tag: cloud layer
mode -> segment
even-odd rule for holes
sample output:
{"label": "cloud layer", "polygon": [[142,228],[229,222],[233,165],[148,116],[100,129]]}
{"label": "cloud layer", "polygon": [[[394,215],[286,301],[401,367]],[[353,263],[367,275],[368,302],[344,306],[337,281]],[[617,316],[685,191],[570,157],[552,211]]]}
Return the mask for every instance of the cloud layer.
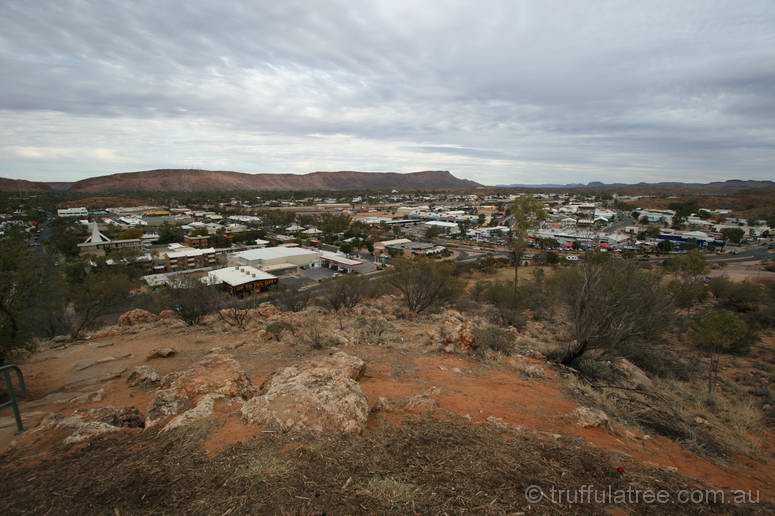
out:
{"label": "cloud layer", "polygon": [[243,1],[200,0],[168,1],[4,0],[0,22],[0,176],[42,180],[71,180],[105,173],[151,168],[178,167],[300,173],[318,170],[393,170],[448,169],[460,176],[490,184],[535,182],[698,180],[775,177],[775,5],[770,1],[493,1]]}

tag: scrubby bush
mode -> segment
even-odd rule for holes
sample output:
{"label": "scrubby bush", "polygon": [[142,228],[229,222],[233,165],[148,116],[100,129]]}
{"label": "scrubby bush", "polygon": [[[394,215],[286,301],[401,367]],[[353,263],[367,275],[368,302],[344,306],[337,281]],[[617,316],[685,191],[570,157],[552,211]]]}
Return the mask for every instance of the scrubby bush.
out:
{"label": "scrubby bush", "polygon": [[318,301],[322,306],[331,311],[350,310],[364,299],[370,296],[373,289],[370,281],[362,276],[354,275],[349,275],[329,281],[323,287],[319,293]]}
{"label": "scrubby bush", "polygon": [[277,290],[274,291],[271,297],[271,302],[277,306],[281,310],[286,311],[299,312],[305,309],[309,304],[312,296],[308,290],[301,291],[294,288],[280,286]]}
{"label": "scrubby bush", "polygon": [[512,354],[515,344],[512,335],[506,330],[497,326],[490,325],[478,326],[473,329],[473,337],[475,345],[476,353],[481,356],[485,355],[487,351],[497,352],[506,355]]}
{"label": "scrubby bush", "polygon": [[749,281],[738,282],[734,282],[725,277],[712,278],[709,284],[709,288],[721,307],[738,312],[750,312],[756,310],[758,305],[763,299],[763,290],[760,286]]}
{"label": "scrubby bush", "polygon": [[636,263],[603,255],[591,255],[581,266],[557,272],[554,281],[561,294],[561,299],[567,310],[572,329],[574,340],[568,344],[561,360],[564,365],[573,365],[588,352],[594,349],[611,351],[628,342],[652,340],[658,337],[670,327],[673,310],[669,297],[661,285],[661,279],[659,275],[640,269]]}
{"label": "scrubby bush", "polygon": [[274,321],[266,325],[265,331],[271,335],[275,340],[280,340],[281,334],[284,332],[294,333],[294,326],[289,323],[285,321]]}
{"label": "scrubby bush", "polygon": [[216,286],[207,284],[192,275],[178,276],[170,286],[171,288],[169,292],[173,308],[186,324],[191,326],[200,324],[205,316],[218,310],[226,302],[225,293]]}
{"label": "scrubby bush", "polygon": [[449,262],[442,262],[425,259],[396,259],[395,264],[395,271],[387,279],[388,284],[399,291],[407,307],[411,312],[420,313],[431,308],[456,299],[463,292],[463,286],[461,281],[453,276],[454,265]]}
{"label": "scrubby bush", "polygon": [[378,318],[374,318],[358,317],[355,322],[359,332],[359,341],[379,345],[384,344],[388,333],[392,330],[392,325],[384,319]]}

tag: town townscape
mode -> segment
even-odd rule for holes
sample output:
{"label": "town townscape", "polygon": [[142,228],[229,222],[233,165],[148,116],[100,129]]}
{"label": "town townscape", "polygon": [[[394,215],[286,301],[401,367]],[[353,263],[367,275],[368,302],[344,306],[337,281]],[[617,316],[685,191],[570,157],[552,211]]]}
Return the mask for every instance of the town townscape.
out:
{"label": "town townscape", "polygon": [[358,0],[1,0],[0,16],[0,516],[197,516],[458,515],[495,516],[774,515],[775,499],[775,0],[635,0]]}
{"label": "town townscape", "polygon": [[[178,466],[207,478],[221,478],[224,459],[235,465],[240,485],[264,486],[255,497],[244,499],[217,489],[193,498],[220,507],[223,496],[237,507],[287,507],[287,497],[270,500],[266,495],[295,470],[322,467],[305,455],[284,459],[277,448],[299,439],[338,457],[380,456],[373,447],[401,444],[409,452],[452,458],[438,439],[446,439],[489,462],[510,443],[473,451],[474,431],[519,439],[518,458],[555,442],[554,451],[535,452],[536,466],[511,468],[521,486],[538,464],[568,460],[557,453],[585,457],[605,477],[611,467],[625,470],[650,486],[723,486],[731,493],[741,485],[763,497],[745,507],[767,510],[772,477],[770,428],[775,420],[772,391],[775,253],[772,206],[750,201],[770,194],[772,187],[732,188],[725,195],[640,188],[635,190],[477,188],[440,191],[283,192],[155,194],[89,194],[15,191],[2,194],[3,360],[24,372],[26,398],[15,378],[15,412],[0,419],[6,462],[74,454],[84,477],[67,489],[74,494],[91,486],[91,462],[122,456],[126,438],[152,455],[170,434],[183,443],[171,453],[211,457],[202,464]],[[317,507],[307,495],[355,482],[362,487],[338,501],[323,493],[322,505],[403,512],[413,504],[433,511],[491,501],[495,495],[469,492],[465,502],[421,501],[423,472],[400,481],[404,458],[380,465],[383,474],[358,473],[349,462],[328,466],[330,480],[293,475],[298,507]],[[136,500],[110,493],[118,479],[99,482],[111,502],[130,512],[182,507],[182,501]],[[146,463],[116,470],[117,478],[143,477],[158,462],[151,457]],[[494,500],[499,511],[524,505],[519,491]],[[35,512],[49,503],[15,484],[25,495],[5,504],[33,503]],[[342,450],[341,433],[377,439]],[[271,447],[250,452],[275,457],[244,463],[245,447]],[[565,467],[545,473],[549,486]],[[453,475],[446,489],[464,489]],[[587,445],[614,456],[589,455]],[[466,475],[482,475],[475,461]],[[715,508],[704,501],[693,509]]]}

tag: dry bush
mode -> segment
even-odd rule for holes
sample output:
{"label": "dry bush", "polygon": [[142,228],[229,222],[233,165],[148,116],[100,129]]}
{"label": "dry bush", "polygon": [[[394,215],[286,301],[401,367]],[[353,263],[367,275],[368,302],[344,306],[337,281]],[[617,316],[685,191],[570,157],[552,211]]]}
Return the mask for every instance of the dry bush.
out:
{"label": "dry bush", "polygon": [[492,325],[478,326],[473,329],[474,351],[479,357],[483,358],[492,352],[505,355],[511,355],[514,350],[514,337],[510,332],[502,328]]}
{"label": "dry bush", "polygon": [[265,331],[271,335],[274,340],[280,340],[283,333],[286,332],[294,334],[295,330],[294,326],[289,323],[285,321],[272,321],[265,327]]}
{"label": "dry bush", "polygon": [[311,314],[305,322],[295,333],[299,341],[303,344],[308,346],[313,349],[321,349],[330,346],[332,343],[329,332],[324,328],[322,319],[315,315]]}
{"label": "dry bush", "polygon": [[670,438],[685,445],[694,451],[714,458],[726,458],[738,453],[752,456],[760,450],[759,436],[764,427],[762,415],[750,401],[740,401],[742,393],[733,392],[719,397],[716,406],[709,406],[704,395],[704,385],[702,381],[689,382],[661,379],[654,379],[654,388],[647,391],[609,387],[597,387],[582,379],[572,378],[571,389],[588,403],[594,405],[620,421],[638,426],[648,432],[653,432]]}
{"label": "dry bush", "polygon": [[380,318],[369,318],[361,316],[355,320],[355,326],[357,330],[357,338],[360,343],[382,345],[388,341],[388,337],[394,330],[393,325],[387,320]]}

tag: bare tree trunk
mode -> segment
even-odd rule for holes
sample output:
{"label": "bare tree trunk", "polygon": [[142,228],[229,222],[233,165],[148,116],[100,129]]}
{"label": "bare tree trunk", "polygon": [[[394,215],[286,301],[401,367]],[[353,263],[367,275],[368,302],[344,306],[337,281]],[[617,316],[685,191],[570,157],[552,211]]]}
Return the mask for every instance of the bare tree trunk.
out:
{"label": "bare tree trunk", "polygon": [[513,286],[515,295],[517,293],[518,285],[518,277],[519,261],[519,257],[515,257],[514,270],[514,282]]}
{"label": "bare tree trunk", "polygon": [[561,363],[566,366],[570,366],[580,357],[585,353],[588,345],[587,342],[581,342],[574,350],[570,352],[562,359]]}
{"label": "bare tree trunk", "polygon": [[712,352],[709,363],[708,374],[708,399],[712,404],[715,400],[715,389],[716,379],[718,374],[720,358],[718,352]]}

